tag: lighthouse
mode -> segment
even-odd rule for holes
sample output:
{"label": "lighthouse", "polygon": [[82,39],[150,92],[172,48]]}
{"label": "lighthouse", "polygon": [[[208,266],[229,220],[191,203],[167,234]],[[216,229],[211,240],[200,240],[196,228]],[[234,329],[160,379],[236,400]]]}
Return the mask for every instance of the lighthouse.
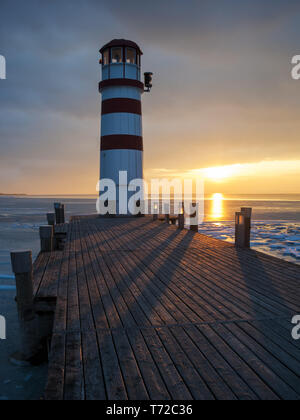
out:
{"label": "lighthouse", "polygon": [[136,43],[125,39],[115,39],[102,47],[100,51],[102,70],[102,79],[99,85],[99,90],[102,96],[101,125],[100,180],[106,179],[114,181],[116,188],[116,213],[129,215],[128,204],[130,192],[127,196],[127,203],[121,200],[131,181],[138,179],[143,179],[143,144],[141,95],[152,88],[151,79],[152,73],[145,73],[145,83],[141,82],[141,63],[142,51]]}

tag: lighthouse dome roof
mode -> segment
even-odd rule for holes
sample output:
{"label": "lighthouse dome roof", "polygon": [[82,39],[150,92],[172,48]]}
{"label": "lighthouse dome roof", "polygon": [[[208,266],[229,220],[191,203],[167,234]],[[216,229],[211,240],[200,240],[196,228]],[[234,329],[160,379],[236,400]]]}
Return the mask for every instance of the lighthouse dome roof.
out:
{"label": "lighthouse dome roof", "polygon": [[134,42],[129,40],[123,39],[114,39],[105,45],[100,49],[100,53],[103,53],[104,50],[108,48],[115,47],[128,47],[136,49],[139,53],[140,54],[142,55],[143,53],[138,45]]}

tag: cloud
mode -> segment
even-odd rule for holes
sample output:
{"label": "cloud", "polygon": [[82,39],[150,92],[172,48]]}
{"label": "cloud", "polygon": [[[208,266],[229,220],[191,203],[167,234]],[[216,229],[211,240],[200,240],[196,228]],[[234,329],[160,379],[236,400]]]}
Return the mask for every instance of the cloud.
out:
{"label": "cloud", "polygon": [[[6,189],[17,188],[24,191],[23,184],[37,185],[35,177],[40,167],[52,168],[54,174],[61,170],[61,163],[65,162],[65,185],[72,185],[75,171],[87,172],[84,165],[88,165],[87,190],[94,192],[94,180],[98,175],[100,97],[96,87],[101,75],[98,60],[98,49],[112,38],[126,37],[137,41],[144,50],[143,63],[145,69],[154,71],[154,87],[152,93],[143,98],[146,170],[152,167],[187,169],[269,158],[274,159],[300,158],[299,133],[300,84],[290,78],[290,58],[298,52],[300,6],[299,1],[286,0],[244,1],[229,0],[209,1],[191,0],[184,2],[178,0],[143,2],[135,0],[70,0],[41,2],[37,0],[17,1],[1,0],[0,51],[7,59],[7,81],[0,81],[0,178]],[[9,166],[22,175],[20,182],[12,185],[13,171]],[[50,181],[45,188],[53,188]]]}

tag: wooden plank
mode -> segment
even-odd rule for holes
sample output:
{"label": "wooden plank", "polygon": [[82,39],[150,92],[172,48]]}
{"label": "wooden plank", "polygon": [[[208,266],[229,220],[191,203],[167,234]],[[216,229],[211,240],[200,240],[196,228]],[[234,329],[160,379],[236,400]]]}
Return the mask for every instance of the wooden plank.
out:
{"label": "wooden plank", "polygon": [[40,253],[37,258],[33,265],[33,287],[34,297],[38,293],[44,274],[47,268],[48,263],[50,256],[51,253]]}
{"label": "wooden plank", "polygon": [[[176,295],[180,297],[184,305],[188,305],[188,307],[199,314],[198,322],[205,321],[209,322],[215,319],[222,320],[236,318],[238,315],[233,312],[228,310],[225,305],[221,305],[216,299],[216,295],[202,285],[199,288],[199,285],[190,285],[185,271],[181,271],[178,267],[174,268],[165,262],[157,255],[158,262],[152,260],[154,256],[150,258],[146,256],[143,258],[143,262],[148,269],[152,270],[156,278],[160,279],[167,288],[176,291]],[[233,310],[237,310],[235,306]]]}
{"label": "wooden plank", "polygon": [[[120,278],[114,279],[114,273],[118,274],[117,273],[116,268],[112,267],[108,259],[104,258],[104,255],[99,252],[102,252],[98,249],[97,238],[93,232],[90,232],[90,235],[93,241],[95,248],[95,253],[98,264],[103,275],[103,279],[106,283],[104,287],[107,291],[106,293],[110,296],[114,304],[110,304],[110,309],[117,311],[113,315],[113,319],[118,319],[118,323],[113,326],[113,328],[119,328],[120,324],[130,326],[136,325],[134,318],[128,309],[125,301],[123,297],[118,288],[117,283]],[[110,317],[107,318],[110,320]]]}
{"label": "wooden plank", "polygon": [[[238,308],[236,305],[232,306],[230,302],[238,298],[244,302],[247,297],[249,307],[254,307],[256,312],[260,312],[262,316],[268,316],[276,314],[276,316],[286,316],[286,313],[281,313],[283,312],[277,310],[272,306],[266,303],[266,299],[260,295],[247,292],[243,292],[243,286],[241,283],[239,288],[235,288],[228,282],[224,279],[224,275],[223,271],[219,271],[218,277],[210,273],[206,273],[205,268],[201,267],[196,273],[191,270],[192,262],[187,262],[184,264],[184,268],[178,267],[178,270],[184,274],[181,274],[187,276],[191,279],[194,279],[194,282],[201,280],[202,282],[205,281],[207,285],[214,288],[214,296],[218,296],[221,292],[226,294],[230,293],[230,298],[226,299],[226,306],[230,305],[235,312]],[[251,297],[251,305],[249,305],[249,297]],[[242,306],[240,302],[240,307],[245,307],[245,303]],[[162,259],[162,255],[157,257]],[[215,282],[211,281],[215,278]],[[196,287],[198,285],[195,283]]]}
{"label": "wooden plank", "polygon": [[161,374],[165,381],[167,387],[172,399],[179,400],[192,400],[193,398],[191,394],[179,373],[174,365],[162,343],[159,339],[156,332],[152,329],[147,329],[143,328],[141,331],[150,352]]}
{"label": "wooden plank", "polygon": [[123,329],[121,329],[112,331],[112,335],[114,342],[119,361],[127,391],[129,400],[148,400],[149,396],[147,391],[141,374],[138,366],[132,349],[125,332]]}
{"label": "wooden plank", "polygon": [[[271,360],[265,352],[259,351],[259,356],[257,353],[258,346],[249,340],[242,340],[240,330],[233,324],[227,325],[222,326],[220,325],[214,328],[220,336],[224,338],[232,347],[270,388],[282,399],[291,400],[298,399],[297,393],[293,390],[288,382],[286,382],[280,378],[278,370],[278,361],[273,359]],[[270,363],[264,362],[267,357]],[[274,366],[272,363],[274,360]]]}
{"label": "wooden plank", "polygon": [[78,240],[75,241],[75,246],[76,271],[78,290],[78,298],[80,318],[80,326],[81,330],[86,331],[95,329],[95,327],[92,310],[90,301],[90,297],[88,288],[84,264],[82,255],[81,234],[79,230],[79,226],[77,226],[77,236]]}
{"label": "wooden plank", "polygon": [[280,339],[267,328],[265,328],[254,321],[255,322],[240,323],[239,325],[241,329],[242,329],[256,341],[278,359],[294,373],[299,375],[300,371],[300,359],[299,347],[298,349],[291,345],[281,337]]}
{"label": "wooden plank", "polygon": [[84,236],[80,230],[79,224],[77,224],[76,229],[78,239],[75,244],[76,270],[77,274],[79,302],[80,320],[80,324],[82,332],[81,338],[82,342],[82,375],[84,375],[84,394],[86,400],[102,400],[106,398],[106,394],[103,375],[96,334],[95,330],[96,326],[94,322],[92,307],[83,257],[83,245],[82,237]]}
{"label": "wooden plank", "polygon": [[[116,328],[120,327],[121,323],[120,317],[107,285],[107,283],[111,281],[111,275],[105,264],[102,259],[98,260],[97,256],[98,250],[93,241],[93,236],[87,230],[85,238],[89,253],[91,264],[92,269],[95,277],[96,284],[98,291],[98,296],[100,296],[102,300],[98,300],[98,305],[101,301],[105,312],[108,325],[111,328]],[[102,322],[96,325],[102,328]],[[105,324],[105,321],[102,317],[102,320]]]}
{"label": "wooden plank", "polygon": [[[210,267],[213,271],[212,276],[214,271],[215,271],[217,275],[220,270],[227,279],[226,272],[231,267],[235,269],[231,269],[229,278],[228,279],[228,285],[232,284],[232,280],[236,278],[236,271],[240,271],[239,270],[240,263],[235,264],[233,260],[228,260],[227,265],[223,264],[225,258],[226,262],[226,258],[221,256],[220,258],[214,254],[210,255],[205,255],[206,249],[201,249],[197,250],[197,260],[195,260],[195,253],[191,253],[185,251],[183,256],[187,257],[182,259],[181,249],[177,249],[177,253],[178,257],[183,261],[187,261],[186,266],[190,268],[199,268],[201,265],[201,271],[208,268],[207,266],[203,267],[204,260]],[[249,285],[252,288],[263,287],[258,285],[258,277],[256,273],[250,285],[251,276],[248,279],[247,288],[246,290],[249,294]],[[270,287],[268,288],[266,284],[264,291],[265,291],[265,298],[267,295],[267,299],[270,295]],[[245,273],[242,273],[242,278],[241,276],[238,280],[239,283],[244,277]],[[219,269],[217,271],[218,264],[221,264]],[[240,283],[240,287],[243,287],[243,282],[242,285]],[[297,293],[299,297],[299,292],[297,289]],[[201,257],[199,260],[199,254],[200,253]],[[169,252],[171,252],[171,248],[169,248]],[[261,294],[263,292],[259,289]],[[271,299],[274,299],[273,295]],[[209,273],[211,276],[211,271]],[[284,288],[283,291],[284,294]]]}
{"label": "wooden plank", "polygon": [[83,361],[84,381],[85,385],[84,389],[85,393],[85,400],[91,401],[106,400],[107,397],[105,387],[102,365],[100,357],[98,345],[96,332],[90,330],[82,333],[82,355]]}
{"label": "wooden plank", "polygon": [[[284,365],[285,361],[277,359],[272,353],[270,353],[256,341],[255,341],[248,335],[243,332],[240,325],[236,325],[231,324],[225,326],[237,336],[237,338],[247,346],[261,359],[265,366],[269,366],[269,368],[275,371],[279,378],[287,384],[289,384],[289,388],[294,390],[296,392],[292,392],[289,394],[296,398],[300,396],[300,379],[298,375],[294,373],[290,370]],[[275,345],[273,350],[275,353]],[[285,389],[285,386],[282,388]],[[282,352],[281,357],[282,359]]]}
{"label": "wooden plank", "polygon": [[181,347],[178,343],[170,333],[167,328],[157,328],[156,330],[162,342],[173,362],[173,363],[190,392],[194,399],[199,400],[214,400],[214,397],[207,385],[197,371],[191,362],[189,357],[185,354]]}
{"label": "wooden plank", "polygon": [[[274,264],[271,264],[269,260],[265,260],[265,255],[252,250],[237,249],[231,245],[227,248],[221,250],[217,247],[213,247],[211,241],[212,238],[197,234],[192,239],[190,235],[191,242],[188,248],[190,251],[198,253],[200,252],[204,254],[206,253],[214,256],[214,260],[224,264],[233,263],[240,274],[244,274],[248,269],[252,269],[248,274],[251,278],[251,272],[258,277],[260,275],[263,268],[267,275],[271,275],[275,279],[284,287],[284,284],[280,270],[281,264],[281,260],[276,259],[277,262],[276,269],[274,269]],[[290,268],[294,270],[285,270],[282,274],[290,280],[291,284],[294,284],[296,289],[297,286],[294,274],[296,272],[296,279],[299,274],[300,269],[296,266],[292,264]],[[172,241],[172,247],[176,246],[177,236]],[[166,238],[166,230],[160,234]],[[179,237],[183,233],[178,232],[177,231]],[[242,265],[243,271],[239,270]]]}
{"label": "wooden plank", "polygon": [[170,400],[171,398],[163,379],[151,355],[143,337],[140,331],[136,329],[127,330],[127,334],[132,347],[141,373],[147,390],[151,400]]}
{"label": "wooden plank", "polygon": [[57,251],[51,253],[43,278],[38,291],[35,298],[36,300],[51,299],[56,300],[58,292],[58,286],[63,253]]}
{"label": "wooden plank", "polygon": [[99,346],[101,359],[103,368],[103,372],[107,394],[108,400],[127,400],[128,397],[125,384],[123,378],[118,359],[115,349],[110,330],[102,330],[97,332]]}
{"label": "wooden plank", "polygon": [[51,342],[51,349],[49,357],[48,368],[48,374],[46,387],[45,392],[45,400],[60,400],[60,401],[64,399],[64,386],[65,364],[65,334],[53,334]]}
{"label": "wooden plank", "polygon": [[77,281],[76,260],[75,247],[76,249],[76,232],[74,227],[70,241],[69,266],[68,288],[68,292],[67,294],[68,298],[67,303],[68,306],[67,311],[67,331],[80,331],[80,315],[79,306],[78,285]]}
{"label": "wooden plank", "polygon": [[84,388],[84,383],[82,355],[81,340],[81,336],[80,332],[69,332],[66,336],[66,354],[65,371],[64,394],[64,400],[71,401],[84,400],[85,395]]}
{"label": "wooden plank", "polygon": [[295,348],[299,355],[300,357],[300,341],[298,340],[294,340],[292,337],[292,329],[296,325],[292,325],[291,320],[286,320],[280,319],[282,320],[271,320],[265,323],[266,327],[277,334],[281,337],[283,337],[285,341],[286,341]]}
{"label": "wooden plank", "polygon": [[63,332],[66,330],[67,322],[67,309],[68,305],[67,301],[68,297],[68,289],[69,267],[69,247],[70,242],[68,242],[63,253],[60,276],[58,284],[58,293],[55,314],[54,327],[54,332]]}
{"label": "wooden plank", "polygon": [[[183,249],[186,248],[193,250],[195,247],[197,251],[206,249],[210,249],[210,251],[218,251],[219,255],[223,261],[228,257],[227,253],[230,253],[231,262],[235,254],[237,256],[237,251],[235,247],[218,240],[214,240],[213,238],[204,236],[199,234],[195,235],[187,231],[178,231],[174,228],[165,226],[158,236],[153,233],[149,239],[151,243],[156,240],[158,246],[162,236],[167,235],[170,249],[175,247]],[[252,268],[255,267],[255,263],[254,259],[258,254],[260,259],[269,258],[263,254],[255,252],[252,250],[242,250],[240,255],[246,255],[248,259],[244,262],[243,260],[243,266],[249,264],[248,255],[252,256],[250,262]],[[282,277],[278,276],[278,268],[271,273],[276,276],[282,283]],[[281,261],[276,258],[277,264],[279,260],[279,268],[281,265]],[[295,269],[294,265],[292,264],[288,267]],[[288,276],[292,271],[292,269],[287,271]],[[214,254],[214,258],[217,259],[217,254]],[[222,247],[222,255],[219,251]],[[181,243],[177,244],[180,238]],[[295,277],[299,276],[299,268],[298,273]],[[172,234],[172,242],[170,240]],[[146,242],[149,243],[148,239]]]}
{"label": "wooden plank", "polygon": [[216,349],[214,345],[202,334],[202,330],[194,326],[188,326],[184,328],[187,333],[197,346],[206,356],[210,363],[219,374],[223,378],[239,400],[250,400],[255,399],[252,389],[249,386],[240,376],[238,372],[225,360],[223,354],[219,353]]}
{"label": "wooden plank", "polygon": [[254,394],[253,393],[251,399],[272,400],[278,400],[277,396],[259,377],[237,353],[228,345],[227,341],[222,339],[217,333],[217,327],[215,331],[213,326],[202,326],[198,328],[222,355],[230,365],[239,375],[249,387],[250,387]]}
{"label": "wooden plank", "polygon": [[[122,254],[126,260],[126,266],[131,266],[130,274],[135,279],[140,277],[145,278],[148,286],[141,287],[142,290],[149,286],[149,290],[154,290],[153,294],[162,296],[166,295],[169,299],[163,301],[171,314],[173,319],[175,318],[177,322],[187,322],[191,320],[198,323],[204,320],[213,320],[207,314],[203,317],[199,316],[203,307],[207,308],[205,301],[201,300],[201,308],[198,303],[193,302],[194,292],[184,289],[184,294],[182,291],[183,286],[181,280],[177,288],[177,284],[175,285],[171,274],[163,275],[165,271],[163,266],[160,264],[153,266],[155,260],[154,255],[147,260],[146,257],[146,253],[141,251],[142,252],[135,252],[130,254],[130,258],[123,252]],[[157,308],[157,304],[153,302],[153,306]],[[174,321],[166,319],[166,323]],[[210,308],[207,312],[211,312]],[[149,297],[146,298],[149,302]]]}
{"label": "wooden plank", "polygon": [[82,255],[89,293],[91,304],[91,308],[96,328],[102,329],[104,328],[108,328],[108,322],[105,311],[100,292],[97,287],[96,275],[94,271],[93,262],[87,242],[87,232],[85,231],[81,236]]}
{"label": "wooden plank", "polygon": [[215,370],[214,365],[209,362],[205,354],[200,351],[200,350],[187,334],[184,329],[184,328],[176,326],[177,327],[171,327],[170,330],[175,338],[180,344],[185,352],[189,357],[191,361],[208,386],[214,396],[218,400],[236,400],[237,398],[233,392],[223,379],[222,375],[221,375]]}
{"label": "wooden plank", "polygon": [[[121,276],[121,278],[125,282],[118,282],[122,293],[126,298],[126,302],[130,308],[129,310],[135,312],[135,321],[138,325],[145,326],[153,324],[162,323],[161,318],[157,310],[154,310],[153,299],[154,298],[150,291],[146,291],[146,297],[144,294],[145,289],[144,285],[140,286],[142,281],[139,280],[138,276],[133,273],[134,268],[131,263],[131,258],[128,258],[128,254],[124,257],[121,253],[109,252],[111,253],[105,253],[105,257],[110,259],[110,265],[117,268]],[[115,242],[115,237],[108,238],[103,232],[103,236],[107,242],[107,245],[110,246],[110,243]],[[166,311],[163,309],[164,315]],[[98,237],[100,233],[98,230]],[[131,293],[133,297],[128,294]],[[124,259],[125,263],[122,263]]]}

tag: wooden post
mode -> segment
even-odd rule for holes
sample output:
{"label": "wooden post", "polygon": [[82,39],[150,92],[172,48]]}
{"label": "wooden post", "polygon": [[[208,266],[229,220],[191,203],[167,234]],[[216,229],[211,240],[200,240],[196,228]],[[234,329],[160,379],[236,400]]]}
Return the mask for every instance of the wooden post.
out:
{"label": "wooden post", "polygon": [[242,213],[247,217],[251,219],[252,215],[252,208],[247,208],[243,207],[245,208],[241,208],[241,213]]}
{"label": "wooden post", "polygon": [[65,205],[63,204],[61,204],[60,209],[60,223],[63,224],[65,223]]}
{"label": "wooden post", "polygon": [[56,224],[61,224],[65,223],[65,205],[60,203],[54,203],[55,214],[56,218]]}
{"label": "wooden post", "polygon": [[41,250],[41,252],[49,252],[53,251],[54,247],[54,227],[49,225],[50,226],[41,226],[39,230],[40,234]]}
{"label": "wooden post", "polygon": [[185,222],[185,217],[184,213],[180,214],[178,216],[178,229],[182,230],[183,228],[184,230]]}
{"label": "wooden post", "polygon": [[55,224],[55,220],[56,218],[55,213],[47,213],[47,219],[48,225],[54,226]]}
{"label": "wooden post", "polygon": [[61,203],[54,203],[54,207],[56,220],[56,224],[60,224],[60,211]]}
{"label": "wooden post", "polygon": [[235,243],[236,247],[241,248],[245,248],[246,238],[246,232],[245,215],[241,212],[237,212],[235,218]]}
{"label": "wooden post", "polygon": [[12,269],[15,275],[16,280],[17,298],[16,296],[21,337],[21,351],[12,355],[10,359],[13,364],[26,365],[30,364],[30,360],[37,354],[38,350],[37,320],[34,309],[33,296],[33,276],[32,255],[32,251],[26,251],[24,252],[12,252],[11,257]]}
{"label": "wooden post", "polygon": [[241,208],[241,212],[244,216],[245,232],[244,245],[246,248],[250,248],[251,244],[251,222],[252,212],[252,208]]}
{"label": "wooden post", "polygon": [[252,209],[250,208],[242,208],[241,211],[236,213],[235,230],[235,243],[237,247],[242,248],[250,248],[251,244],[251,223]]}

